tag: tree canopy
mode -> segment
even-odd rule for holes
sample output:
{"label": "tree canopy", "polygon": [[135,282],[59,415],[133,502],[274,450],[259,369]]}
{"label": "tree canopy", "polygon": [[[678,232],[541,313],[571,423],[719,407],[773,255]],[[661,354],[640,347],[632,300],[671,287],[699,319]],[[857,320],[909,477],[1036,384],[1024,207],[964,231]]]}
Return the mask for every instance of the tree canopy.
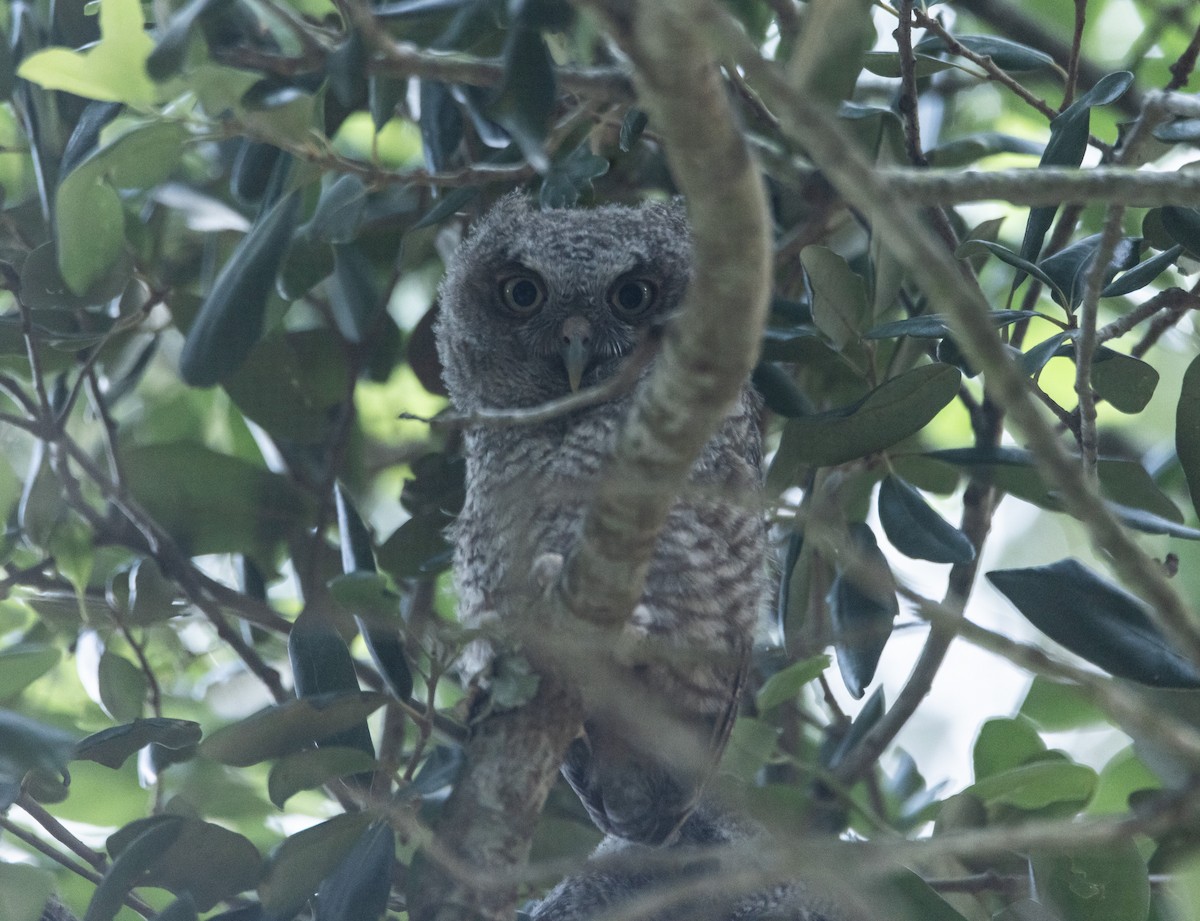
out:
{"label": "tree canopy", "polygon": [[[462,502],[461,428],[523,420],[459,418],[446,410],[432,334],[436,281],[462,232],[498,196],[519,187],[548,209],[684,195],[696,239],[697,277],[647,396],[594,503],[591,529],[569,555],[560,614],[601,638],[628,619],[657,519],[633,503],[650,488],[664,511],[716,418],[712,393],[734,393],[746,368],[763,398],[768,467],[764,505],[778,550],[777,589],[717,784],[771,832],[708,884],[756,890],[799,876],[819,882],[852,918],[1188,921],[1200,903],[1200,615],[1200,346],[1191,312],[1200,304],[1199,9],[1165,0],[896,0],[94,0],[15,0],[0,10],[0,617],[0,918],[37,921],[51,896],[86,921],[506,918],[585,860],[599,836],[553,768],[577,725],[569,678],[518,669],[493,677],[490,712],[471,718],[455,659],[475,634],[457,623],[446,532]],[[950,786],[897,744],[956,644],[978,646],[1029,680],[1016,713],[964,688],[964,718],[979,727],[971,752],[928,743]],[[499,777],[516,792],[495,865],[462,867],[455,855],[497,831],[471,798]],[[921,649],[895,699],[884,699],[877,669],[898,632],[920,632]],[[1003,602],[1031,631],[1000,630],[985,609]],[[1105,741],[1100,762],[1078,742],[1078,730]],[[597,534],[627,555],[596,561]]]}

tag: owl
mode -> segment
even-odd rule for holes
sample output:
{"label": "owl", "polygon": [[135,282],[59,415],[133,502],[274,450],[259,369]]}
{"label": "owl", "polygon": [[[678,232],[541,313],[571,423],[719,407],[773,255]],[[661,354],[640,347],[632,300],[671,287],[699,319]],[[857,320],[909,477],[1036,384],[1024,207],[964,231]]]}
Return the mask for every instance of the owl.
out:
{"label": "owl", "polygon": [[[640,601],[621,635],[594,635],[571,667],[583,669],[585,727],[567,753],[562,771],[600,830],[630,841],[654,845],[669,842],[687,818],[724,745],[734,713],[765,585],[765,528],[756,497],[762,474],[757,400],[748,387],[693,466],[687,488],[674,504],[656,545]],[[532,407],[610,379],[643,335],[672,321],[692,274],[691,240],[680,202],[539,211],[523,194],[511,194],[498,202],[457,250],[440,289],[436,336],[446,386],[455,407],[463,413]],[[561,563],[578,541],[588,501],[649,367],[630,391],[532,426],[479,425],[465,430],[466,500],[453,531],[456,581],[462,622],[500,631],[528,616],[547,580],[545,563]]]}

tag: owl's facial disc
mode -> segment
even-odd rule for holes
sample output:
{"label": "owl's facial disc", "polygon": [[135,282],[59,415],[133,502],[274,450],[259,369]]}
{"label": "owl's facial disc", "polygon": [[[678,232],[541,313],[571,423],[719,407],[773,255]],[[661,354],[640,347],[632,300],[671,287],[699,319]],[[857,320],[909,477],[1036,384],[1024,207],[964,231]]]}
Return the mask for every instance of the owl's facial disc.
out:
{"label": "owl's facial disc", "polygon": [[583,375],[592,359],[592,349],[593,331],[590,323],[582,316],[572,315],[563,323],[561,353],[567,373],[569,383],[572,392],[578,391]]}

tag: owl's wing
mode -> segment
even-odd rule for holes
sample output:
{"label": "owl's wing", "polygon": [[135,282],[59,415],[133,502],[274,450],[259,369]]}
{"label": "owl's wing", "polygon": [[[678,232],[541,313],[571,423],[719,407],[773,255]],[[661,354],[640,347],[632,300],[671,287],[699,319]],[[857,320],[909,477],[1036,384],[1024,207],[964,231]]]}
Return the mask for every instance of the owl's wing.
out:
{"label": "owl's wing", "polygon": [[749,665],[749,643],[741,643],[737,666],[731,673],[727,696],[720,714],[678,719],[695,738],[694,750],[702,751],[705,757],[683,759],[675,752],[650,749],[642,740],[637,740],[615,719],[599,714],[585,721],[583,734],[571,744],[561,771],[583,803],[594,823],[604,832],[631,841],[655,845],[670,842],[694,808],[706,783],[715,771],[730,736]]}

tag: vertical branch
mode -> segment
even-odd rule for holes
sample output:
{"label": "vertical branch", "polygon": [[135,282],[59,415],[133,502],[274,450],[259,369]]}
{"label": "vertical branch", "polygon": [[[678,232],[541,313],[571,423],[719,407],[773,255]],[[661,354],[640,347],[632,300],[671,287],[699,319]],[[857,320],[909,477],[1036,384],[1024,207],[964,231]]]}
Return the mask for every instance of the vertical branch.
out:
{"label": "vertical branch", "polygon": [[1087,0],[1074,0],[1074,28],[1071,49],[1067,69],[1067,76],[1061,109],[1066,109],[1072,102],[1078,81],[1083,32],[1086,21],[1086,14]]}

